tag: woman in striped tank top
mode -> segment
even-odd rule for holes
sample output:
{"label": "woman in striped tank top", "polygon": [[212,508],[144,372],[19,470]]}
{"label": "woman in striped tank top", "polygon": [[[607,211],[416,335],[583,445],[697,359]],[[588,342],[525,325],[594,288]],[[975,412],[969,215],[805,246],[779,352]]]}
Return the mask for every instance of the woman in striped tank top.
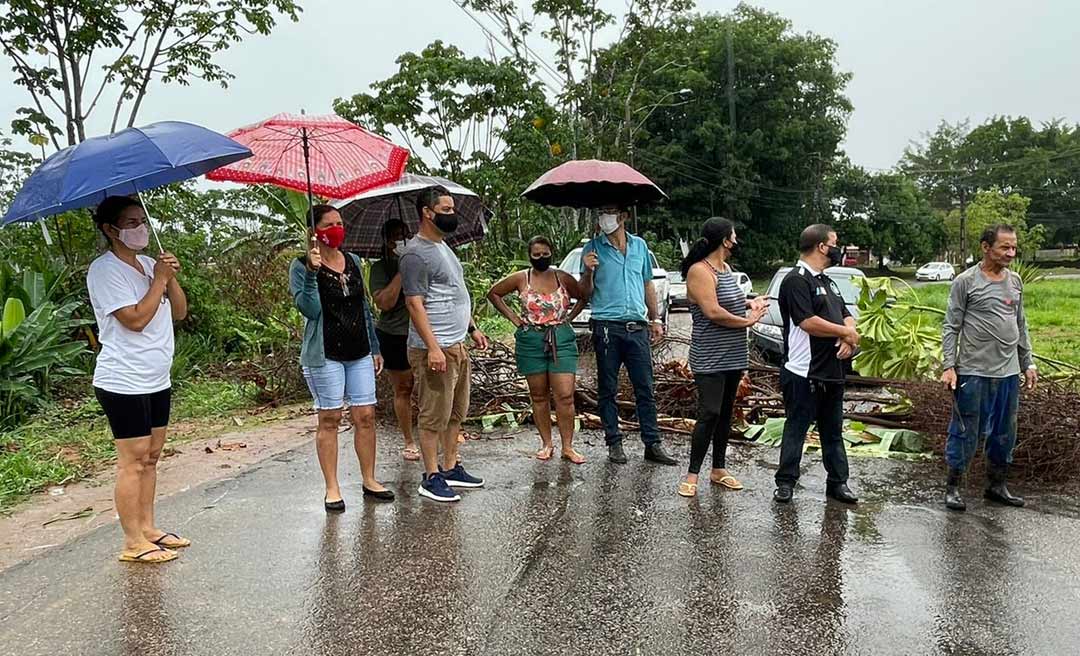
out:
{"label": "woman in striped tank top", "polygon": [[678,487],[678,494],[687,497],[696,496],[700,469],[711,441],[714,450],[710,482],[737,491],[744,487],[726,468],[725,457],[736,391],[748,364],[747,330],[767,312],[768,303],[763,297],[749,301],[739,287],[727,262],[736,250],[738,243],[733,223],[727,219],[715,217],[704,222],[702,237],[693,246],[680,267],[686,280],[692,318],[692,336],[689,359],[698,393],[699,409],[692,442],[688,474]]}

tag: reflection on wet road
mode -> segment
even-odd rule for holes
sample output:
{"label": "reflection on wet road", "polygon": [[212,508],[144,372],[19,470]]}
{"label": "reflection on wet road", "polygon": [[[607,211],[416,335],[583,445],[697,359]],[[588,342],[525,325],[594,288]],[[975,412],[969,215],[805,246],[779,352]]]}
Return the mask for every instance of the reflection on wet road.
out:
{"label": "reflection on wet road", "polygon": [[0,653],[5,654],[484,654],[1074,654],[1080,647],[1077,611],[1080,600],[1080,523],[1076,507],[1028,489],[1030,508],[1016,511],[975,504],[966,515],[946,514],[924,482],[935,466],[853,460],[853,483],[866,502],[853,511],[824,502],[820,461],[807,457],[803,485],[790,507],[770,502],[776,450],[739,446],[730,461],[749,489],[738,493],[706,488],[691,502],[673,494],[680,470],[642,464],[639,445],[630,445],[632,464],[620,467],[603,463],[601,446],[583,447],[591,462],[581,467],[528,459],[535,447],[527,434],[516,439],[467,444],[466,462],[489,480],[488,489],[466,492],[460,505],[440,506],[415,494],[420,469],[384,445],[380,470],[400,495],[391,505],[363,504],[356,473],[347,478],[345,515],[326,516],[313,452],[291,452],[229,481],[215,483],[163,501],[161,521],[196,541],[176,562],[158,568],[120,565],[112,559],[119,533],[113,526],[0,574]]}

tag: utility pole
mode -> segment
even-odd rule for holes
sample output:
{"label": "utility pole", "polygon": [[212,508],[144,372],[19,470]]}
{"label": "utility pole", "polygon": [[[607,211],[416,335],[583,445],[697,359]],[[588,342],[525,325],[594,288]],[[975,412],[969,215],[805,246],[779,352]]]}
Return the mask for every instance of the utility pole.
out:
{"label": "utility pole", "polygon": [[959,187],[960,205],[960,265],[966,267],[968,255],[966,233],[966,212],[967,202],[966,187],[962,186]]}
{"label": "utility pole", "polygon": [[[729,151],[729,163],[735,144],[735,135],[737,127],[736,116],[736,107],[734,91],[734,80],[735,72],[732,28],[729,22],[726,33],[727,64],[726,93],[728,102],[729,124],[731,137]],[[735,194],[729,190],[728,195],[728,219],[735,221]]]}

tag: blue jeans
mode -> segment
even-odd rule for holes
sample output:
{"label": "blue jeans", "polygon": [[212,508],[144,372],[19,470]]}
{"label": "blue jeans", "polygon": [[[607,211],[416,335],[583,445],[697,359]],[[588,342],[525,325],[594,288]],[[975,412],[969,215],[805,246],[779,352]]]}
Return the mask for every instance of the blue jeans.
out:
{"label": "blue jeans", "polygon": [[988,462],[997,467],[1006,467],[1012,460],[1012,454],[1017,438],[1017,417],[1020,377],[994,378],[971,375],[959,375],[957,381],[957,386],[945,454],[948,467],[964,471],[976,452],[980,438],[985,437],[985,448]]}
{"label": "blue jeans", "polygon": [[369,355],[361,359],[344,362],[327,359],[322,367],[303,367],[303,373],[313,399],[315,410],[336,410],[345,407],[376,405],[376,385],[373,358]]}
{"label": "blue jeans", "polygon": [[621,443],[623,436],[620,431],[617,402],[619,368],[625,365],[634,391],[637,413],[642,440],[646,446],[660,442],[654,393],[652,357],[648,326],[642,322],[633,324],[634,329],[628,329],[628,322],[592,321],[592,336],[597,365],[599,413],[604,427],[606,444],[610,446]]}

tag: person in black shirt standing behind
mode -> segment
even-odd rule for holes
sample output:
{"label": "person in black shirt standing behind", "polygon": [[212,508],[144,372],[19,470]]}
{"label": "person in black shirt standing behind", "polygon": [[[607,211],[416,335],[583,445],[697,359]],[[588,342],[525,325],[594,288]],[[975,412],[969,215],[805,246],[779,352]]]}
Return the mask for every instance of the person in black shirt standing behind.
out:
{"label": "person in black shirt standing behind", "polygon": [[779,307],[783,323],[785,365],[781,368],[781,381],[786,417],[774,500],[779,503],[790,503],[800,471],[800,463],[806,434],[811,423],[816,423],[827,477],[827,496],[845,503],[854,504],[858,499],[847,485],[848,465],[842,434],[843,428],[844,360],[852,357],[859,341],[854,318],[850,315],[834,282],[823,273],[824,268],[841,264],[841,251],[837,244],[837,233],[828,225],[816,224],[808,227],[801,233],[799,245],[801,254],[799,262],[784,278],[779,291]]}

